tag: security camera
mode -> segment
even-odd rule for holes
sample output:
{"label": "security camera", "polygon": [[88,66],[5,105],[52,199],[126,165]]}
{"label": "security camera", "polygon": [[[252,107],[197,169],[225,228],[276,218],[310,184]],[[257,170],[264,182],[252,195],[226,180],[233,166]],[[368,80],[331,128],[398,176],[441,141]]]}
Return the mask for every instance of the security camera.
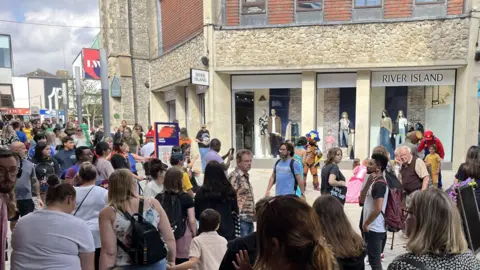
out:
{"label": "security camera", "polygon": [[201,59],[201,61],[204,66],[208,66],[209,64],[209,58],[206,56],[202,56]]}
{"label": "security camera", "polygon": [[150,85],[148,81],[144,83],[144,84],[146,88],[150,88]]}

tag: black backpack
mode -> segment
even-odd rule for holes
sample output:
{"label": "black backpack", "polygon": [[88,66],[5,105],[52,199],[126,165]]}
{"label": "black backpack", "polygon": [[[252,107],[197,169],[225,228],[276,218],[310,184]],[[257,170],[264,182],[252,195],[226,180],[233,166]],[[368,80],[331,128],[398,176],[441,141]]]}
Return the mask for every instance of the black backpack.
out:
{"label": "black backpack", "polygon": [[48,161],[44,161],[37,164],[35,164],[35,173],[38,180],[39,180],[40,188],[42,191],[47,190],[48,186],[47,181],[49,176],[54,175],[55,175],[55,171],[54,164],[52,160]]}
{"label": "black backpack", "polygon": [[128,249],[117,237],[117,245],[129,255],[133,265],[148,265],[153,264],[167,257],[167,251],[165,243],[160,236],[157,228],[143,218],[143,210],[144,202],[142,198],[139,203],[139,209],[138,213],[133,215],[133,216],[126,212],[123,213],[126,219],[131,221],[132,225],[131,238],[131,245]]}
{"label": "black backpack", "polygon": [[181,192],[177,194],[175,193],[166,192],[159,194],[155,197],[161,204],[167,215],[173,232],[176,240],[180,239],[185,234],[186,230],[186,218],[183,214],[182,209],[182,205],[180,201],[180,196],[187,193]]}
{"label": "black backpack", "polygon": [[[292,173],[294,182],[294,192],[298,191],[297,190],[298,184],[296,178],[294,169],[294,165],[295,159],[292,158],[290,162],[290,169]],[[276,184],[276,168],[279,163],[282,160],[280,159],[278,160],[277,160],[274,166],[274,172],[273,170],[274,175],[274,179],[273,184]]]}

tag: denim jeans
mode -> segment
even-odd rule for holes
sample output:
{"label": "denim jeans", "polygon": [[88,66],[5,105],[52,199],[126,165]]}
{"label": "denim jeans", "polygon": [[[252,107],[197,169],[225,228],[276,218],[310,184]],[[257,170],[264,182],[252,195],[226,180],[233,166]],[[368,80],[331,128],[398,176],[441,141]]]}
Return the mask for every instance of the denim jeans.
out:
{"label": "denim jeans", "polygon": [[348,129],[341,129],[340,132],[340,137],[339,146],[342,147],[348,147]]}
{"label": "denim jeans", "polygon": [[201,158],[202,172],[206,171],[205,170],[206,164],[205,156],[209,150],[209,148],[205,148],[199,147],[200,156]]}
{"label": "denim jeans", "polygon": [[240,222],[240,234],[241,236],[245,236],[251,233],[253,233],[254,229],[254,225],[253,222],[241,221]]}
{"label": "denim jeans", "polygon": [[366,233],[364,233],[367,246],[367,252],[369,263],[372,269],[373,270],[382,270],[381,258],[381,254],[386,243],[387,236],[386,233],[387,232],[381,233],[376,232],[370,231]]}

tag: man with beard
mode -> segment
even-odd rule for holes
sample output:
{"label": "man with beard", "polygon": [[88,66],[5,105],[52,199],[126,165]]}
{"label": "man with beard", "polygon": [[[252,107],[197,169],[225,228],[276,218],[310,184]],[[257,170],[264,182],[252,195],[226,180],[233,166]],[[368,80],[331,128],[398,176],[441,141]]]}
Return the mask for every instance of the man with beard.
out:
{"label": "man with beard", "polygon": [[8,217],[14,216],[16,212],[16,204],[13,189],[14,189],[17,176],[19,169],[18,161],[13,152],[9,150],[0,149],[0,222],[1,220],[0,227],[0,269],[5,269],[6,249],[6,244],[8,228]]}
{"label": "man with beard", "polygon": [[388,158],[384,155],[376,153],[372,155],[367,165],[367,173],[373,177],[373,182],[367,192],[364,205],[363,214],[363,218],[364,222],[362,227],[365,240],[367,244],[367,249],[368,259],[372,270],[382,269],[381,258],[381,254],[385,246],[387,233],[386,233],[384,213],[386,208],[388,197],[388,188],[383,175],[388,163]]}
{"label": "man with beard", "polygon": [[[35,188],[36,194],[40,194],[40,185],[36,176],[35,169],[35,165],[31,162],[26,159],[27,152],[26,148],[24,144],[20,142],[16,142],[11,145],[11,151],[15,153],[19,156],[21,160],[20,165],[20,169],[15,186],[15,193],[17,208],[16,216],[10,219],[10,228],[12,232],[19,218],[24,216],[34,211],[35,207],[34,201],[32,197],[32,187]],[[36,200],[40,208],[43,208],[43,202],[39,196]]]}

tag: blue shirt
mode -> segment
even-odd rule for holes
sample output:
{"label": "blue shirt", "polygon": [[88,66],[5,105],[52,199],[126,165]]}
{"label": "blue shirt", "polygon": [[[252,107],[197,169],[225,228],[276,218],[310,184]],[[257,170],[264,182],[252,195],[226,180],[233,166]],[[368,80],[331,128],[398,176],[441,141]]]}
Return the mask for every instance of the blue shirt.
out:
{"label": "blue shirt", "polygon": [[[28,155],[29,159],[32,159],[35,153],[35,147],[31,147],[28,152]],[[50,148],[50,157],[52,157],[53,158],[55,154],[55,152],[53,148],[51,146]]]}
{"label": "blue shirt", "polygon": [[[286,161],[281,160],[278,164],[276,168],[276,195],[284,195],[295,194],[294,186],[296,181],[290,167],[291,159],[289,159]],[[303,175],[302,165],[298,162],[294,162],[293,166],[295,175]]]}
{"label": "blue shirt", "polygon": [[25,133],[19,130],[15,132],[17,133],[16,134],[19,139],[22,143],[25,143],[27,141],[27,137]]}

